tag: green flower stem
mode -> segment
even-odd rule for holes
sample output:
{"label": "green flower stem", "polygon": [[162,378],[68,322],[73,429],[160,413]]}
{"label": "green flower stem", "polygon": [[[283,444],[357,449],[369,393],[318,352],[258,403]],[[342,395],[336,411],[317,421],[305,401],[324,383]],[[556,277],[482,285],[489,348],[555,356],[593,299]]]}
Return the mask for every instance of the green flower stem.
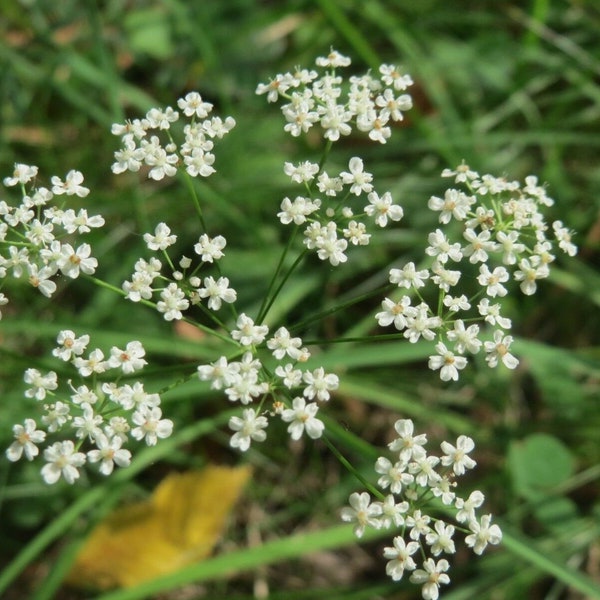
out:
{"label": "green flower stem", "polygon": [[[272,305],[276,297],[274,291],[275,283],[282,269],[285,259],[291,248],[299,227],[296,226],[285,247],[281,255],[274,273],[269,284],[267,292],[265,295],[256,320],[259,325],[263,321],[268,311]],[[278,288],[277,292],[281,291],[281,284]],[[288,280],[286,276],[284,280]]]}

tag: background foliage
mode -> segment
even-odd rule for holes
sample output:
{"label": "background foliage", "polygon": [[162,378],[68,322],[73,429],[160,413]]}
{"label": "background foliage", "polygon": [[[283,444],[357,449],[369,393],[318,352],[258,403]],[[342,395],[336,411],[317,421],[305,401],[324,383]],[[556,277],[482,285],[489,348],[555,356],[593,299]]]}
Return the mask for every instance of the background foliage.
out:
{"label": "background foliage", "polygon": [[[526,2],[350,0],[98,1],[8,0],[0,10],[0,173],[9,174],[15,161],[38,165],[44,177],[80,169],[93,193],[84,202],[107,219],[108,226],[91,241],[102,278],[119,286],[144,250],[140,235],[164,219],[178,233],[182,251],[197,238],[184,185],[141,181],[134,175],[115,178],[109,169],[117,142],[109,133],[111,123],[139,115],[152,106],[174,105],[177,98],[194,88],[239,124],[217,150],[217,174],[201,188],[211,229],[231,240],[226,269],[245,311],[256,310],[286,234],[273,216],[290,185],[282,172],[282,161],[310,158],[318,149],[311,136],[294,144],[283,133],[280,112],[253,94],[257,83],[296,65],[309,66],[332,46],[351,57],[357,72],[384,62],[401,63],[416,81],[415,109],[386,146],[341,144],[337,159],[342,167],[357,152],[372,167],[382,189],[389,189],[410,218],[350,268],[331,271],[310,263],[277,304],[269,323],[298,319],[385,282],[390,265],[419,257],[436,216],[425,209],[428,196],[444,191],[440,170],[464,160],[479,172],[505,173],[512,180],[536,173],[556,200],[551,216],[578,231],[579,257],[559,265],[534,298],[514,297],[510,312],[516,326],[521,366],[516,373],[473,368],[456,385],[442,386],[424,364],[430,348],[403,344],[331,347],[318,360],[341,374],[342,386],[329,414],[332,439],[365,475],[397,416],[410,417],[436,441],[462,432],[476,438],[479,467],[470,484],[483,490],[508,535],[502,549],[477,562],[460,555],[447,598],[561,598],[600,597],[591,580],[599,574],[600,377],[599,168],[600,122],[600,10],[594,1],[538,0]],[[148,589],[102,596],[106,598],[176,597],[174,590],[184,586],[189,598],[251,598],[268,586],[272,598],[412,598],[418,591],[385,579],[380,540],[356,546],[346,527],[338,527],[338,509],[357,485],[322,445],[290,446],[283,435],[247,456],[256,472],[219,552],[234,552],[226,561],[215,558]],[[145,495],[165,473],[213,462],[236,463],[239,458],[228,450],[221,398],[193,379],[165,393],[165,411],[178,425],[179,434],[107,483],[48,488],[40,481],[36,467],[0,465],[0,560],[7,565],[0,584],[10,584],[7,598],[81,598],[80,592],[62,586],[77,544],[91,525],[119,501]],[[30,414],[23,396],[22,371],[29,366],[44,368],[57,331],[66,327],[90,333],[95,344],[108,346],[140,338],[150,355],[152,385],[158,390],[188,377],[198,363],[215,357],[204,340],[192,340],[150,311],[127,303],[112,293],[78,280],[51,302],[16,286],[0,325],[0,446],[11,443],[10,425]],[[314,332],[317,337],[350,337],[371,332],[377,299],[325,320]]]}

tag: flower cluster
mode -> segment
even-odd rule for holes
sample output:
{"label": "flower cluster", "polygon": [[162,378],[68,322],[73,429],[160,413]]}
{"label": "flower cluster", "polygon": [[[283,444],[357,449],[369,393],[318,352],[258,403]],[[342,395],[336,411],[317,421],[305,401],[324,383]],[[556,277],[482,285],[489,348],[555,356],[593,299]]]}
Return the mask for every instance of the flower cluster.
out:
{"label": "flower cluster", "polygon": [[367,133],[371,140],[385,144],[391,135],[391,123],[403,121],[403,113],[412,107],[412,98],[406,91],[413,83],[410,76],[401,72],[396,65],[380,65],[378,76],[368,73],[361,76],[350,76],[347,84],[336,70],[350,66],[351,59],[332,49],[328,56],[316,58],[316,66],[324,71],[320,74],[316,69],[301,69],[277,75],[268,83],[258,84],[256,94],[266,94],[268,102],[275,102],[282,98],[288,102],[280,106],[286,122],[284,129],[296,138],[318,124],[322,127],[324,138],[332,142],[351,134],[353,123],[358,131]]}
{"label": "flower cluster", "polygon": [[[14,441],[6,451],[7,458],[14,462],[23,456],[31,462],[39,455],[39,445],[55,437],[64,438],[49,445],[43,451],[44,465],[41,470],[42,477],[47,484],[56,483],[61,477],[70,484],[80,477],[79,469],[87,463],[98,463],[99,473],[110,476],[115,466],[125,467],[130,464],[131,452],[123,447],[130,438],[145,442],[148,446],[155,445],[158,439],[170,436],[173,428],[172,420],[162,418],[159,394],[146,392],[142,382],[119,384],[122,377],[140,371],[146,364],[144,349],[139,341],[131,341],[123,349],[113,346],[106,357],[99,347],[88,351],[89,335],[77,336],[72,330],[63,330],[58,335],[53,354],[56,358],[69,363],[76,370],[80,381],[75,385],[70,378],[61,390],[56,372],[43,373],[32,367],[25,371],[24,380],[27,385],[25,396],[39,402],[43,411],[40,430],[34,419],[26,418],[23,424],[13,425]],[[113,380],[106,380],[106,374],[113,372]]]}
{"label": "flower cluster", "polygon": [[198,305],[205,298],[209,311],[218,311],[224,302],[230,304],[236,301],[237,292],[229,286],[229,278],[221,276],[216,279],[210,275],[204,277],[198,276],[202,267],[215,263],[224,256],[226,241],[223,236],[210,237],[203,233],[194,247],[194,252],[200,256],[200,262],[192,268],[192,259],[186,256],[181,256],[178,261],[179,268],[175,267],[167,252],[168,248],[176,243],[177,237],[166,224],[161,222],[156,227],[154,233],[146,233],[143,237],[149,250],[162,253],[171,271],[170,277],[162,274],[163,264],[160,259],[154,256],[148,260],[141,258],[136,262],[131,279],[124,282],[122,286],[126,298],[134,302],[152,299],[154,293],[158,293],[160,298],[156,303],[156,308],[167,321],[182,320],[184,311],[192,305]]}
{"label": "flower cluster", "polygon": [[[514,338],[506,333],[511,329],[511,320],[502,314],[502,300],[508,293],[508,283],[512,277],[525,295],[535,294],[538,281],[548,277],[551,263],[555,260],[554,244],[571,257],[578,251],[571,238],[571,232],[556,220],[550,229],[544,218],[543,208],[554,204],[534,176],[526,177],[524,184],[488,175],[480,175],[463,163],[456,170],[444,169],[442,177],[452,177],[463,189],[451,188],[446,191],[443,198],[432,196],[427,206],[438,214],[440,226],[428,235],[428,245],[425,251],[430,265],[418,267],[412,262],[389,271],[389,282],[402,290],[393,297],[386,297],[375,317],[381,327],[393,326],[412,343],[421,338],[435,342],[435,354],[429,358],[429,369],[438,370],[442,381],[457,380],[468,361],[467,356],[476,354],[483,350],[487,364],[492,368],[502,363],[508,368],[515,368],[519,362],[509,350]],[[480,323],[494,328],[490,335],[480,327]]]}
{"label": "flower cluster", "polygon": [[[53,278],[59,273],[71,279],[77,278],[81,273],[94,274],[98,262],[91,254],[91,247],[87,242],[75,246],[71,244],[77,235],[85,234],[104,225],[104,219],[98,215],[90,216],[85,208],[76,210],[51,205],[55,197],[64,195],[85,198],[89,193],[89,189],[83,186],[83,175],[74,169],[68,172],[64,181],[57,176],[51,176],[51,188],[36,185],[38,167],[17,163],[11,176],[4,178],[3,182],[6,187],[20,187],[21,199],[19,204],[13,206],[5,200],[0,200],[0,282],[10,275],[16,279],[25,279],[47,297],[51,297],[58,288]],[[8,298],[0,291],[0,307],[8,302]]]}
{"label": "flower cluster", "polygon": [[[292,336],[285,327],[280,327],[270,338],[268,326],[256,324],[250,317],[242,313],[236,321],[236,328],[230,332],[231,339],[240,345],[242,354],[241,360],[228,360],[224,355],[211,364],[198,366],[198,375],[201,381],[210,381],[212,389],[223,391],[230,402],[239,402],[245,406],[255,401],[259,403],[257,408],[243,408],[241,417],[233,416],[228,423],[234,433],[230,441],[231,446],[242,451],[248,450],[252,441],[263,442],[266,438],[266,429],[269,423],[268,416],[278,415],[288,426],[287,430],[293,440],[298,440],[304,433],[313,440],[321,437],[325,425],[316,416],[319,409],[318,402],[328,402],[332,392],[339,387],[338,375],[328,373],[321,367],[303,370],[298,366],[307,361],[310,356],[308,349],[302,346],[301,338]],[[269,368],[257,355],[258,347],[266,346],[277,363],[274,369]],[[273,401],[269,411],[261,408],[269,398]]]}
{"label": "flower cluster", "polygon": [[136,119],[112,126],[112,134],[121,136],[122,148],[115,153],[115,161],[112,166],[113,173],[118,174],[128,171],[137,172],[144,165],[149,168],[148,177],[154,180],[161,180],[175,175],[179,166],[185,165],[185,171],[191,176],[207,177],[215,172],[214,163],[215,157],[212,151],[214,147],[214,140],[223,138],[235,125],[235,120],[231,117],[222,118],[217,116],[210,116],[214,105],[205,101],[198,92],[190,92],[176,103],[183,114],[189,121],[183,127],[184,140],[179,146],[175,141],[171,132],[172,125],[179,120],[180,113],[171,107],[163,109],[151,108],[143,119]]}
{"label": "flower cluster", "polygon": [[[446,558],[438,558],[456,553],[455,538],[457,531],[465,532],[465,544],[480,556],[488,545],[500,544],[502,533],[498,525],[492,523],[491,514],[477,515],[485,496],[479,491],[472,491],[467,498],[459,497],[455,491],[457,484],[455,480],[477,464],[469,455],[474,449],[474,441],[470,438],[461,434],[454,445],[445,441],[441,443],[442,456],[429,455],[426,450],[427,437],[424,433],[415,435],[413,421],[403,418],[395,423],[396,438],[388,445],[395,458],[379,457],[375,464],[375,471],[379,476],[377,484],[382,491],[376,491],[381,500],[372,500],[369,492],[353,493],[349,499],[350,506],[342,509],[341,520],[354,523],[354,534],[360,538],[367,527],[391,529],[399,529],[400,534],[394,537],[391,546],[385,548],[383,553],[387,561],[386,572],[395,581],[401,580],[406,572],[410,572],[409,581],[422,586],[422,597],[426,600],[436,600],[439,595],[439,587],[450,582],[448,572],[450,565]],[[428,504],[434,504],[433,499],[443,506],[442,514],[453,514],[456,525],[449,524],[444,519],[432,516],[425,511]]]}
{"label": "flower cluster", "polygon": [[[297,165],[287,162],[284,167],[285,173],[291,177],[292,181],[305,186],[305,193],[294,198],[285,197],[280,206],[281,210],[277,216],[284,225],[292,224],[303,227],[303,242],[307,249],[315,251],[321,260],[328,260],[333,267],[347,261],[347,250],[349,245],[364,246],[369,244],[371,235],[363,219],[367,219],[380,228],[401,220],[404,213],[402,207],[394,202],[389,191],[380,195],[373,189],[373,175],[365,170],[363,160],[357,156],[349,160],[348,170],[333,174],[321,169],[318,164],[306,161]],[[352,205],[362,196],[362,206],[356,215]],[[324,200],[315,195],[323,195]]]}
{"label": "flower cluster", "polygon": [[[267,84],[258,84],[257,94],[266,94],[270,103],[282,98],[288,101],[280,107],[287,122],[284,129],[294,136],[299,136],[318,123],[322,128],[324,137],[330,144],[352,133],[352,124],[358,131],[367,132],[371,140],[385,143],[392,134],[390,124],[403,120],[403,112],[412,107],[411,96],[405,92],[413,82],[409,75],[403,73],[394,65],[380,65],[378,77],[368,73],[361,76],[350,76],[347,82],[335,70],[350,66],[350,59],[332,50],[328,56],[317,58],[316,65],[324,71],[320,75],[316,70],[298,69],[293,73],[278,74]],[[303,193],[292,199],[285,197],[281,203],[281,210],[277,215],[282,223],[303,226],[304,243],[307,248],[316,252],[321,260],[328,260],[333,267],[347,261],[348,245],[361,246],[369,244],[371,235],[363,219],[368,219],[381,228],[403,218],[403,208],[394,202],[389,192],[379,194],[374,188],[372,174],[365,170],[363,160],[357,156],[350,158],[348,170],[332,172],[324,169],[324,165],[306,161],[296,164],[286,162],[283,169],[292,181],[303,186]]]}

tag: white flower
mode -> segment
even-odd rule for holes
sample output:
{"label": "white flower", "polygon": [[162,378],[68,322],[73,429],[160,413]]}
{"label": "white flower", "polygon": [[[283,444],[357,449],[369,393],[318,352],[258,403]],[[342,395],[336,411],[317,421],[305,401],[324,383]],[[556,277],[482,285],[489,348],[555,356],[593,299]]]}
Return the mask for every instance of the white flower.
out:
{"label": "white flower", "polygon": [[440,475],[435,469],[441,460],[436,456],[427,456],[425,452],[423,451],[419,453],[413,453],[413,460],[409,464],[409,472],[415,476],[415,482],[422,487],[430,487],[436,485],[442,477]]}
{"label": "white flower", "polygon": [[58,266],[61,272],[66,276],[74,279],[78,277],[81,272],[90,275],[94,273],[98,263],[97,259],[90,257],[91,249],[90,244],[84,243],[75,250],[70,244],[63,244],[61,247],[60,257],[58,262]]}
{"label": "white flower", "polygon": [[389,279],[390,283],[399,285],[397,287],[404,287],[408,289],[412,287],[419,289],[425,285],[425,280],[429,278],[429,271],[425,269],[417,271],[414,262],[409,262],[401,269],[391,269],[389,273]]}
{"label": "white flower", "polygon": [[254,321],[244,313],[241,313],[236,322],[236,330],[231,331],[231,337],[245,347],[261,344],[268,333],[268,326],[264,325],[255,325]]}
{"label": "white flower", "polygon": [[[335,222],[329,221],[326,226],[320,229],[320,234],[316,237],[314,245],[317,250],[318,257],[322,260],[328,260],[334,267],[347,261],[347,257],[344,253],[348,244],[346,239],[338,239]],[[310,246],[307,242],[308,238],[304,241],[310,249]],[[305,234],[306,236],[309,231],[308,227]]]}
{"label": "white flower", "polygon": [[164,439],[171,435],[173,428],[173,422],[168,419],[161,419],[162,415],[161,409],[157,406],[152,407],[144,406],[133,413],[131,421],[138,427],[132,429],[131,434],[135,439],[140,440],[144,439],[148,446],[156,445],[158,438]]}
{"label": "white flower", "polygon": [[200,255],[203,262],[212,262],[221,258],[224,254],[222,251],[226,245],[226,241],[224,237],[219,235],[211,239],[207,234],[202,234],[199,239],[198,243],[195,244],[194,249],[197,254]]}
{"label": "white flower", "polygon": [[439,586],[450,582],[449,576],[445,573],[449,568],[448,560],[442,559],[436,563],[433,558],[428,558],[423,564],[423,569],[417,569],[411,575],[410,580],[412,583],[423,584],[422,591],[422,596],[423,600],[437,600],[439,596]]}
{"label": "white flower", "polygon": [[477,233],[471,228],[466,228],[462,235],[469,244],[462,248],[462,252],[465,257],[469,257],[469,262],[473,264],[480,262],[486,262],[489,257],[488,252],[495,251],[497,246],[495,242],[491,241],[491,230],[485,229]]}
{"label": "white flower", "polygon": [[414,429],[414,423],[409,419],[401,419],[396,421],[394,427],[399,437],[388,444],[389,449],[393,452],[398,452],[400,460],[408,462],[412,458],[416,451],[418,453],[423,452],[423,447],[427,442],[426,434],[420,434],[413,437]]}
{"label": "white flower", "polygon": [[484,495],[478,490],[474,490],[469,496],[468,500],[458,497],[455,500],[455,506],[457,510],[455,517],[459,523],[472,522],[475,518],[475,509],[480,507],[484,501]]}
{"label": "white flower", "polygon": [[59,177],[55,176],[51,177],[52,191],[55,195],[60,195],[64,194],[71,195],[76,195],[80,197],[84,197],[88,195],[90,190],[79,184],[83,183],[84,178],[81,172],[75,170],[71,170],[67,173],[64,184]]}
{"label": "white flower", "polygon": [[480,522],[473,520],[469,522],[469,528],[473,533],[465,538],[466,544],[471,547],[476,554],[481,555],[488,544],[496,545],[500,543],[502,539],[502,533],[500,527],[496,524],[490,526],[492,515],[482,515]]}
{"label": "white flower", "polygon": [[198,296],[201,298],[209,298],[208,303],[208,308],[212,310],[218,310],[221,308],[222,302],[231,303],[235,302],[237,298],[237,293],[233,288],[229,288],[229,279],[226,277],[219,277],[217,281],[211,276],[209,276],[204,279],[204,287],[197,290]]}
{"label": "white flower", "polygon": [[452,538],[456,527],[447,524],[440,520],[438,520],[434,526],[434,530],[426,534],[426,542],[431,548],[431,552],[433,556],[437,556],[443,552],[447,554],[455,554],[455,545]]}
{"label": "white flower", "polygon": [[377,484],[383,489],[389,488],[393,494],[400,494],[406,485],[410,485],[414,480],[414,476],[407,472],[408,463],[402,460],[395,463],[384,457],[379,457],[375,464],[374,470],[381,475],[378,480]]}
{"label": "white flower", "polygon": [[55,292],[57,287],[54,281],[49,279],[54,273],[52,269],[48,267],[38,268],[37,264],[29,264],[28,267],[29,283],[36,288],[45,296],[49,298]]}
{"label": "white flower", "polygon": [[12,177],[7,177],[3,179],[4,185],[8,187],[16,186],[18,184],[26,184],[36,177],[38,170],[38,166],[31,166],[20,163],[15,163]]}
{"label": "white flower", "polygon": [[86,460],[85,454],[75,451],[74,443],[70,440],[66,440],[61,442],[56,442],[44,451],[44,459],[48,462],[41,470],[42,477],[47,484],[55,484],[62,476],[68,484],[72,484],[80,476],[78,468],[84,465]]}
{"label": "white flower", "polygon": [[211,381],[211,389],[219,390],[231,384],[235,377],[236,373],[225,357],[221,356],[217,361],[208,365],[201,365],[197,367],[198,374],[200,381]]}
{"label": "white flower", "polygon": [[465,368],[467,364],[467,360],[465,357],[456,355],[452,351],[448,350],[443,342],[439,342],[435,347],[437,354],[429,357],[428,367],[432,370],[436,370],[440,369],[440,378],[443,382],[452,380],[457,381],[459,377],[459,371]]}
{"label": "white flower", "polygon": [[442,264],[446,263],[449,258],[455,262],[459,262],[463,258],[461,246],[458,242],[451,244],[450,243],[447,237],[440,229],[437,229],[428,235],[428,241],[430,245],[426,249],[426,253],[430,256],[436,257],[438,262]]}
{"label": "white flower", "polygon": [[445,193],[444,200],[433,195],[428,202],[428,208],[434,211],[440,211],[439,222],[443,224],[448,224],[453,217],[460,222],[465,219],[471,205],[475,202],[475,198],[466,196],[463,192],[453,189],[448,189]]}
{"label": "white flower", "polygon": [[6,453],[7,459],[12,462],[19,460],[24,453],[27,460],[31,461],[39,454],[39,450],[36,445],[45,441],[46,433],[41,430],[37,430],[36,422],[32,419],[26,418],[23,425],[15,424],[12,429],[15,441],[7,448]]}
{"label": "white flower", "polygon": [[282,379],[284,385],[289,389],[295,388],[300,386],[302,379],[303,374],[301,370],[294,367],[294,365],[288,363],[284,366],[278,365],[275,370],[275,374]]}
{"label": "white flower", "polygon": [[409,508],[409,502],[404,501],[397,503],[393,494],[388,494],[385,498],[383,502],[380,503],[382,508],[382,515],[380,521],[383,528],[388,529],[392,527],[399,527],[403,525],[405,521],[404,515]]}
{"label": "white flower", "polygon": [[57,375],[55,372],[51,371],[43,375],[36,368],[28,368],[24,374],[24,382],[32,387],[25,391],[25,396],[29,398],[34,398],[37,400],[44,400],[46,397],[47,391],[52,391],[58,388]]}
{"label": "white flower", "polygon": [[495,330],[493,341],[488,341],[484,342],[484,349],[487,354],[486,361],[491,368],[496,367],[500,359],[508,369],[515,369],[518,365],[519,360],[509,352],[510,346],[513,340],[512,336],[504,336],[504,332],[500,330]]}
{"label": "white flower", "polygon": [[493,325],[497,325],[505,329],[511,329],[511,320],[500,315],[500,304],[490,305],[489,299],[483,298],[478,305],[478,310],[481,316],[485,317],[485,321]]}
{"label": "white flower", "polygon": [[184,291],[178,287],[176,283],[171,283],[160,294],[161,300],[157,303],[156,307],[158,311],[164,314],[164,319],[168,321],[175,320],[180,320],[183,316],[181,311],[186,310],[189,306],[189,302],[185,297]]}
{"label": "white flower", "polygon": [[142,236],[148,248],[153,251],[164,250],[176,242],[177,236],[171,234],[171,230],[165,223],[161,222],[156,226],[154,234],[146,233]]}
{"label": "white flower", "polygon": [[180,98],[177,102],[178,106],[183,112],[186,117],[196,117],[203,119],[207,117],[213,108],[212,104],[204,101],[198,92],[193,91],[188,93],[184,98]]}
{"label": "white flower", "polygon": [[44,408],[46,412],[42,417],[42,421],[47,428],[48,432],[53,433],[59,430],[71,417],[69,413],[70,409],[69,405],[59,401],[54,404],[45,405]]}
{"label": "white flower", "polygon": [[349,498],[350,507],[344,507],[341,512],[341,519],[346,522],[355,522],[354,530],[354,535],[359,538],[364,534],[364,531],[367,526],[377,529],[381,528],[381,522],[378,517],[382,515],[382,509],[381,504],[375,502],[371,503],[370,495],[366,492],[360,493],[352,493]]}
{"label": "white flower", "polygon": [[478,337],[480,330],[479,326],[477,324],[473,324],[465,329],[463,320],[457,319],[454,323],[454,329],[448,330],[446,334],[449,340],[455,343],[455,351],[460,354],[462,354],[467,351],[475,355],[480,350],[482,343]]}
{"label": "white flower", "polygon": [[452,466],[453,470],[456,475],[463,475],[466,469],[471,469],[476,466],[476,462],[467,455],[474,449],[475,445],[472,439],[464,435],[460,435],[457,440],[456,447],[444,440],[441,444],[441,448],[445,455],[441,460],[443,466]]}
{"label": "white flower", "polygon": [[76,430],[76,437],[80,439],[88,438],[93,441],[97,436],[102,434],[102,431],[100,427],[103,421],[102,415],[95,413],[93,408],[89,403],[83,402],[80,406],[82,412],[81,416],[78,416],[73,419],[72,425]]}
{"label": "white flower", "polygon": [[563,225],[562,221],[555,221],[552,225],[556,239],[558,240],[560,249],[564,251],[567,254],[572,257],[577,254],[577,246],[572,243],[572,235],[570,231],[565,227]]}
{"label": "white flower", "polygon": [[116,435],[110,438],[104,435],[99,435],[95,440],[97,448],[87,452],[88,461],[92,463],[100,462],[99,470],[101,474],[108,476],[112,473],[115,464],[120,467],[126,467],[130,465],[131,455],[130,450],[122,449],[123,439]]}
{"label": "white flower", "polygon": [[290,423],[287,430],[293,440],[299,440],[304,430],[311,439],[320,438],[324,429],[324,423],[315,417],[319,407],[314,402],[306,404],[305,398],[300,397],[293,398],[292,408],[284,410],[281,416],[283,421]]}
{"label": "white flower", "polygon": [[317,398],[320,401],[326,401],[330,399],[330,391],[333,391],[337,389],[339,385],[339,379],[337,375],[333,374],[326,374],[323,368],[320,367],[311,372],[308,371],[303,374],[303,381],[307,385],[302,394],[309,399]]}
{"label": "white flower", "polygon": [[121,368],[123,373],[130,374],[143,368],[148,362],[142,358],[145,356],[145,350],[140,341],[132,341],[127,343],[125,351],[115,346],[111,347],[111,355],[106,364],[112,368]]}
{"label": "white flower", "polygon": [[80,233],[87,233],[93,228],[98,228],[103,226],[105,222],[102,216],[97,215],[89,217],[86,209],[80,209],[76,215],[74,209],[67,209],[62,215],[61,222],[63,227],[67,233],[72,234],[76,232]]}
{"label": "white flower", "polygon": [[431,530],[429,524],[431,521],[431,517],[425,514],[423,514],[421,510],[415,510],[412,514],[406,517],[405,522],[410,531],[409,535],[412,540],[418,541],[422,536],[426,536]]}
{"label": "white flower", "polygon": [[351,58],[341,55],[337,50],[331,49],[329,53],[326,57],[318,57],[315,62],[317,66],[322,67],[348,67],[351,63]]}
{"label": "white flower", "polygon": [[416,569],[416,563],[412,557],[419,549],[419,545],[416,541],[411,541],[407,544],[401,536],[397,536],[393,538],[393,547],[385,547],[383,554],[385,558],[389,561],[386,566],[386,574],[391,577],[393,581],[399,581],[403,576],[405,570],[411,571]]}
{"label": "white flower", "polygon": [[352,157],[349,162],[349,172],[344,171],[340,173],[340,177],[344,185],[351,185],[350,192],[358,196],[363,192],[367,193],[371,192],[373,188],[372,181],[373,177],[371,173],[365,172],[363,162],[359,157]]}
{"label": "white flower", "polygon": [[479,269],[480,273],[477,279],[480,285],[486,287],[486,294],[491,297],[501,296],[502,297],[507,294],[507,289],[501,284],[509,280],[509,275],[507,270],[501,266],[494,268],[493,272],[489,270],[487,264],[482,264]]}
{"label": "white flower", "polygon": [[535,266],[526,258],[524,258],[519,261],[519,270],[515,271],[514,278],[517,281],[521,281],[520,288],[525,295],[533,295],[537,288],[536,280],[548,277],[549,273],[549,269],[547,265],[543,264]]}
{"label": "white flower", "polygon": [[283,359],[286,355],[295,360],[299,358],[301,354],[301,349],[302,342],[301,338],[297,337],[292,338],[288,330],[284,327],[280,327],[274,334],[272,338],[267,341],[267,346],[272,352],[275,358],[279,360]]}
{"label": "white flower", "polygon": [[79,372],[82,377],[87,377],[94,373],[101,373],[105,372],[107,364],[104,360],[104,353],[99,349],[94,349],[89,355],[88,360],[78,356],[73,359],[72,363]]}
{"label": "white flower", "polygon": [[229,427],[235,432],[230,440],[230,444],[233,448],[237,448],[243,452],[248,450],[252,440],[262,443],[266,438],[266,433],[264,430],[268,425],[268,421],[266,417],[262,416],[257,416],[255,410],[251,408],[249,409],[243,409],[242,418],[235,416],[231,417],[229,421]]}
{"label": "white flower", "polygon": [[401,206],[393,204],[392,198],[390,192],[386,192],[380,197],[375,191],[368,194],[369,206],[368,204],[364,209],[367,215],[375,217],[375,222],[379,227],[386,227],[389,219],[393,221],[400,221],[404,214]]}

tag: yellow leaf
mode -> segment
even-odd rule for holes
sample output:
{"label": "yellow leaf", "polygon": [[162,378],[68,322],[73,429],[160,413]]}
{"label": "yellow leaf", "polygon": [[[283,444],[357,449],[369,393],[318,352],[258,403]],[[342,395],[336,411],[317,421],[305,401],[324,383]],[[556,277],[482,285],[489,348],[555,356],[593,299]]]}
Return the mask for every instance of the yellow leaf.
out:
{"label": "yellow leaf", "polygon": [[204,558],[210,554],[226,523],[226,519],[239,496],[250,474],[250,467],[245,466],[234,468],[219,466],[209,466],[200,471],[168,475],[157,487],[149,500],[120,508],[110,515],[93,530],[78,555],[67,579],[68,583],[80,587],[106,589],[119,586],[128,587],[170,573]]}

